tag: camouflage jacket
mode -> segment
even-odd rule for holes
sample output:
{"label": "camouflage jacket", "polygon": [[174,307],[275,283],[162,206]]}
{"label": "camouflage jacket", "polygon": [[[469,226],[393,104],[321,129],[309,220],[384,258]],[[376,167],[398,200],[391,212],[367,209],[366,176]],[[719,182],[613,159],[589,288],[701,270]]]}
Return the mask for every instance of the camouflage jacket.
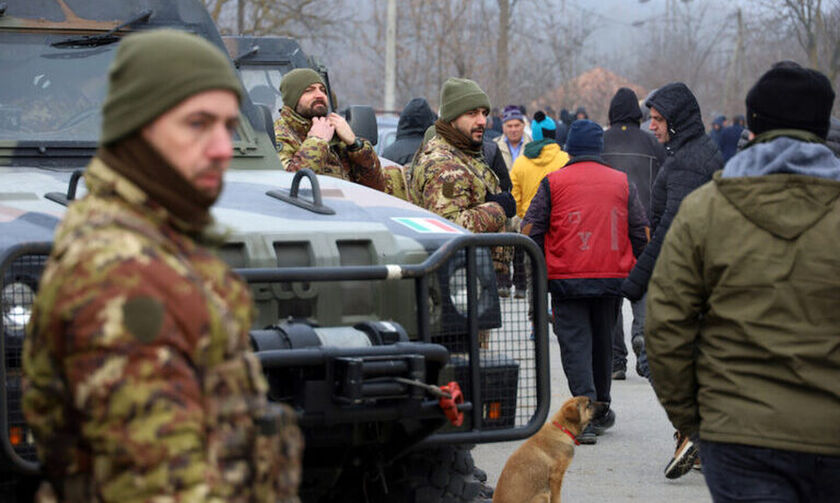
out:
{"label": "camouflage jacket", "polygon": [[473,157],[452,146],[440,136],[436,136],[427,143],[408,171],[410,197],[412,202],[456,223],[473,232],[503,232],[506,219],[504,211],[498,203],[485,201],[488,191],[495,194],[500,191],[498,178],[480,157]]}
{"label": "camouflage jacket", "polygon": [[294,172],[307,167],[316,173],[344,179],[382,191],[386,188],[385,176],[381,167],[379,159],[370,143],[362,138],[363,147],[356,152],[349,152],[346,145],[335,136],[328,142],[320,138],[307,136],[312,122],[300,116],[286,105],[281,110],[280,117],[275,121],[274,126],[278,156],[285,170]]}
{"label": "camouflage jacket", "polygon": [[[215,501],[219,502],[296,501],[302,440],[294,418],[266,402],[267,385],[258,360],[250,350],[248,332],[254,314],[249,289],[219,258],[185,234],[161,206],[148,200],[144,192],[95,158],[85,173],[89,195],[71,205],[56,233],[53,251],[42,277],[24,345],[24,414],[34,433],[46,476],[61,501]],[[51,492],[42,487],[40,497]]]}

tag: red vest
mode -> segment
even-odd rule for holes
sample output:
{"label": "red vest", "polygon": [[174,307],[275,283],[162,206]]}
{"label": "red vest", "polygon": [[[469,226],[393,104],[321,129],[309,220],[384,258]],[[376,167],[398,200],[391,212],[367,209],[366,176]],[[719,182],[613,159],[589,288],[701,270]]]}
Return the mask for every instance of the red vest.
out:
{"label": "red vest", "polygon": [[599,278],[623,278],[627,276],[635,263],[628,231],[628,208],[629,188],[627,176],[619,171],[593,161],[584,161],[571,164],[546,176],[551,194],[551,209],[550,226],[545,238],[545,245],[548,279]]}

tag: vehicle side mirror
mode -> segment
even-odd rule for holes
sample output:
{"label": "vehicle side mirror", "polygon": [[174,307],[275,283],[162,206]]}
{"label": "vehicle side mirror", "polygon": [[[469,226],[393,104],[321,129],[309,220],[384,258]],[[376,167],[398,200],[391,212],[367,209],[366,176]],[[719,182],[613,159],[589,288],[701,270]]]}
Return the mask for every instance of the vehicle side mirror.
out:
{"label": "vehicle side mirror", "polygon": [[378,138],[378,130],[375,113],[371,106],[353,105],[346,108],[345,117],[351,128],[355,134],[369,141],[372,145],[376,145]]}

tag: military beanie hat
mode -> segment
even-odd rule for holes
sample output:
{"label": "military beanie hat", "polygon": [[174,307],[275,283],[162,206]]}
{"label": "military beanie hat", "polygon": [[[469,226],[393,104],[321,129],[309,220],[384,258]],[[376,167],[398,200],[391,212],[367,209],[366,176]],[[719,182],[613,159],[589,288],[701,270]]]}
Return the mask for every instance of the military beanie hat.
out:
{"label": "military beanie hat", "polygon": [[446,122],[451,122],[464,113],[477,108],[484,107],[489,111],[491,107],[488,95],[473,80],[458,78],[449,78],[442,86],[440,98],[440,119]]}
{"label": "military beanie hat", "polygon": [[121,41],[115,58],[109,69],[109,85],[108,94],[103,106],[103,118],[101,144],[108,144],[126,136],[151,122],[159,116],[187,98],[204,91],[221,89],[233,91],[241,99],[242,89],[229,59],[222,51],[200,36],[172,29],[160,29],[128,35]]}
{"label": "military beanie hat", "polygon": [[746,96],[747,121],[749,130],[757,135],[769,130],[778,129],[797,129],[810,131],[825,140],[829,129],[831,112],[835,95],[828,78],[818,71],[804,68],[794,62],[787,61],[778,63],[761,77]]}
{"label": "military beanie hat", "polygon": [[320,74],[309,68],[298,68],[287,73],[282,79],[279,88],[282,98],[284,104],[294,110],[299,100],[306,88],[313,84],[319,83],[326,86]]}

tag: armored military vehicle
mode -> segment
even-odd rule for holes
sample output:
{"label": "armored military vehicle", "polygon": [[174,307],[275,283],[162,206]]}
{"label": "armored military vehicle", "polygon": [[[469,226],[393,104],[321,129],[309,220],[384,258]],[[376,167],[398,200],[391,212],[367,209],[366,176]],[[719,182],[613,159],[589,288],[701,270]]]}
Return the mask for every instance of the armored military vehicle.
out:
{"label": "armored military vehicle", "polygon": [[[495,246],[521,247],[527,254],[533,278],[545,277],[545,266],[534,243],[518,235],[476,235],[404,201],[349,182],[302,172],[294,174],[282,171],[272,144],[266,112],[246,97],[241,106],[242,120],[235,133],[235,158],[213,215],[228,237],[219,254],[251,283],[259,314],[250,336],[270,383],[270,398],[294,406],[306,436],[302,501],[478,501],[491,495],[470,455],[469,444],[525,438],[544,423],[549,405],[545,282],[533,281],[530,302],[498,298],[489,248]],[[22,372],[20,354],[38,281],[50,250],[53,233],[68,204],[85,193],[82,170],[96,150],[109,65],[121,38],[131,31],[173,27],[195,32],[223,48],[219,33],[203,6],[197,0],[16,0],[0,3],[0,231],[0,450],[0,501],[30,501],[40,478],[34,441],[20,410]]]}

